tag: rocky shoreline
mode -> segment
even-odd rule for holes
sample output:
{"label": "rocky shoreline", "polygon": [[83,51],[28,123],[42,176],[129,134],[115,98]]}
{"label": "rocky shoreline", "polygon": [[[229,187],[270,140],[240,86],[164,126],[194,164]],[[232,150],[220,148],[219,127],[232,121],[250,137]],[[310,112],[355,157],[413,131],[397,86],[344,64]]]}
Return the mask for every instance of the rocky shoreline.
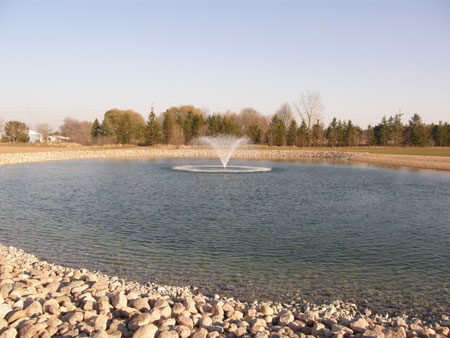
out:
{"label": "rocky shoreline", "polygon": [[[208,149],[188,147],[178,149],[153,148],[139,149],[120,149],[94,150],[76,150],[66,151],[42,152],[4,153],[0,154],[0,165],[5,165],[25,163],[53,161],[91,159],[106,159],[110,158],[125,159],[144,159],[167,158],[218,158],[213,149]],[[348,160],[353,157],[358,156],[365,153],[360,153],[329,151],[286,150],[262,150],[248,148],[250,149],[238,149],[233,154],[233,158],[250,159],[285,160],[308,159],[341,160]]]}
{"label": "rocky shoreline", "polygon": [[330,304],[288,303],[256,302],[246,303],[216,295],[211,297],[203,295],[197,288],[164,286],[151,283],[144,285],[92,271],[73,269],[46,262],[20,249],[0,245],[0,338],[19,337],[105,337],[212,338],[226,337],[233,338],[253,337],[262,338],[310,338],[314,337],[327,338],[440,338],[449,337],[450,319],[445,315],[432,323],[427,323],[418,318],[390,317],[371,313],[367,309],[363,315],[354,304],[336,301]]}

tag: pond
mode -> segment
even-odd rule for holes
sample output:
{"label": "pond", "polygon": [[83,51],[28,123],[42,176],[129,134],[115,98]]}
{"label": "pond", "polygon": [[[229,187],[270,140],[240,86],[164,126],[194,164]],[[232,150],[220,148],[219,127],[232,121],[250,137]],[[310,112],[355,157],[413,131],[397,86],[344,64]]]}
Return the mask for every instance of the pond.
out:
{"label": "pond", "polygon": [[233,296],[243,300],[270,299],[280,301],[300,300],[320,302],[338,299],[368,306],[377,312],[402,312],[432,317],[447,313],[450,306],[450,174],[307,162],[233,161],[229,164],[272,168],[269,172],[223,173],[201,173],[172,170],[177,165],[215,165],[217,160],[163,159],[131,161],[94,160],[40,163],[0,167],[0,243],[20,247],[49,261],[74,267],[85,267],[145,283],[149,281],[165,284],[198,286],[205,292]]}

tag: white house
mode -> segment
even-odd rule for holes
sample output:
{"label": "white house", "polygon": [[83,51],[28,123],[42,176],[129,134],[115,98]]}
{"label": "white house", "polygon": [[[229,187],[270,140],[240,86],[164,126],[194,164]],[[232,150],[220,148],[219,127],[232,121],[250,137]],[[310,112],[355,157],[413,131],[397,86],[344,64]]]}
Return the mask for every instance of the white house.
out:
{"label": "white house", "polygon": [[43,134],[37,132],[32,130],[29,130],[28,133],[29,142],[31,143],[40,142],[42,143],[44,141]]}

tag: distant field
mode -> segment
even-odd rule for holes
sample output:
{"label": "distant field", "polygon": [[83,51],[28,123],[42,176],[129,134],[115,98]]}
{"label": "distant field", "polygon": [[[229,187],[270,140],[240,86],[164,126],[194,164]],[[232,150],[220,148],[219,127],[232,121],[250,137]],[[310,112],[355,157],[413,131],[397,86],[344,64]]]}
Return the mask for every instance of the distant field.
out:
{"label": "distant field", "polygon": [[[275,147],[255,145],[250,147],[265,150],[278,150],[282,149],[289,150],[318,150],[327,151],[350,152],[367,152],[373,154],[411,155],[430,156],[439,156],[450,157],[450,147],[338,147],[334,148],[326,147],[310,147],[306,148],[290,147]],[[72,150],[93,150],[118,149],[145,148],[132,145],[114,145],[92,146],[85,146],[67,143],[68,144],[50,145],[40,145],[24,144],[22,145],[0,144],[0,153],[11,153],[34,152],[69,151]],[[177,148],[177,146],[169,145],[161,145],[157,147],[170,149],[173,148]]]}

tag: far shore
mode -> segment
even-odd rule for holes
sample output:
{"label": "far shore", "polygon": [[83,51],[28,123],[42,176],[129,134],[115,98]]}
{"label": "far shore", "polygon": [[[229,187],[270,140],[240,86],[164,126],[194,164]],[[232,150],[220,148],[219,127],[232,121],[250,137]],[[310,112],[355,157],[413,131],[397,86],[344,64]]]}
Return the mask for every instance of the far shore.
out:
{"label": "far shore", "polygon": [[[356,163],[399,168],[404,167],[408,168],[450,171],[450,156],[446,155],[450,151],[446,148],[391,148],[387,147],[335,148],[320,148],[270,147],[253,145],[235,151],[233,157],[243,159],[282,160],[290,160],[313,159],[350,161]],[[128,159],[135,158],[215,158],[216,154],[210,149],[188,146],[166,146],[146,147],[113,145],[101,146],[84,146],[68,144],[62,145],[0,145],[0,165],[36,162],[85,159],[106,158]]]}

